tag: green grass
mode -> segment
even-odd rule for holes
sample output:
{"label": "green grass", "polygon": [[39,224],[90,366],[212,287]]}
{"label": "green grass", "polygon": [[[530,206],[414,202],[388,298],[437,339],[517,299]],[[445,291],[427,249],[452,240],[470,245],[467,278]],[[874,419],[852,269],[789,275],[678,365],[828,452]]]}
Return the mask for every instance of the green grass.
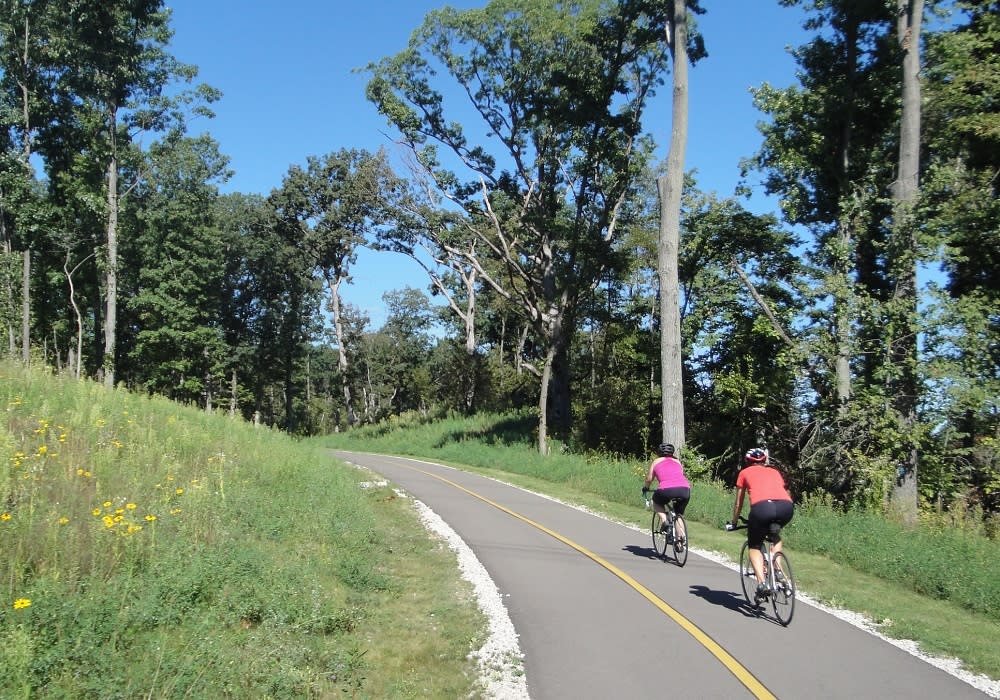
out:
{"label": "green grass", "polygon": [[325,450],[227,417],[0,363],[0,673],[0,695],[4,700],[85,697],[373,698],[476,697],[475,669],[467,654],[485,632],[485,622],[458,573],[454,554],[413,525],[414,507],[387,487],[365,487],[370,475],[333,462]]}
{"label": "green grass", "polygon": [[[838,513],[817,498],[801,506],[784,534],[801,590],[820,602],[862,614],[872,620],[886,636],[917,641],[928,653],[960,659],[969,671],[1000,679],[1000,579],[997,575],[1000,547],[995,541],[940,524],[908,529],[870,512]],[[647,464],[558,452],[543,459],[534,449],[532,420],[516,414],[426,421],[415,417],[316,439],[318,443],[331,447],[414,455],[485,474],[601,512],[617,520],[645,527],[648,517],[638,493]],[[731,514],[733,492],[722,484],[696,480],[686,514],[696,547],[717,552],[736,560],[742,540],[721,529]],[[693,472],[699,472],[699,464],[693,460]]]}

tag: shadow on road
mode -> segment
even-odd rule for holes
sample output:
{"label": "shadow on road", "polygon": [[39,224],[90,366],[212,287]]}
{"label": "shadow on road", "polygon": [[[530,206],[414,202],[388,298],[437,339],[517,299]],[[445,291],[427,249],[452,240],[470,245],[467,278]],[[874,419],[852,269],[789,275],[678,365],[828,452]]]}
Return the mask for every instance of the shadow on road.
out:
{"label": "shadow on road", "polygon": [[705,586],[697,585],[693,585],[689,588],[693,594],[703,599],[712,604],[721,606],[740,613],[747,617],[756,617],[757,615],[753,610],[746,602],[742,595],[729,591],[714,590]]}
{"label": "shadow on road", "polygon": [[663,560],[662,559],[656,550],[650,547],[643,547],[636,545],[628,545],[622,548],[636,556],[651,559]]}

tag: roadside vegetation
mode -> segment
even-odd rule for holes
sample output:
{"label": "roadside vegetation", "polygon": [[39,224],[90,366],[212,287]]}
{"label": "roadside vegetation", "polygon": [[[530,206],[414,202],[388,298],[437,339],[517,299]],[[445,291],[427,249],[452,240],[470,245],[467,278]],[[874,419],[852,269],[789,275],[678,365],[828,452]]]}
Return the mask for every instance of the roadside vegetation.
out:
{"label": "roadside vegetation", "polygon": [[468,652],[484,639],[485,623],[447,548],[413,526],[413,505],[369,475],[336,463],[317,445],[302,444],[279,432],[171,403],[0,362],[0,442],[0,696],[6,700],[57,698],[190,698],[475,697],[477,677]]}
{"label": "roadside vegetation", "polygon": [[[805,496],[785,537],[794,559],[796,575],[804,592],[818,601],[866,615],[886,636],[917,641],[926,653],[959,658],[968,670],[1000,680],[1000,581],[996,574],[1000,543],[986,536],[981,518],[952,512],[946,515],[926,515],[915,528],[897,524],[880,513],[862,509],[844,511],[834,507],[829,498]],[[648,518],[639,490],[647,462],[562,452],[543,457],[533,448],[532,417],[513,413],[429,421],[416,415],[315,440],[332,447],[420,456],[496,477],[585,507],[643,528]],[[687,514],[695,547],[715,551],[736,560],[743,539],[721,529],[731,514],[733,498],[731,487],[704,477],[711,471],[696,455],[687,454],[688,472],[696,477]]]}
{"label": "roadside vegetation", "polygon": [[[478,697],[477,671],[468,654],[482,643],[486,625],[446,548],[412,524],[413,506],[389,486],[329,458],[328,447],[422,456],[490,475],[645,528],[647,516],[638,491],[644,462],[560,453],[542,457],[534,448],[531,416],[512,414],[438,420],[404,419],[304,442],[227,417],[14,365],[0,364],[3,458],[0,477],[0,698],[189,697],[219,692],[230,698],[421,697]],[[866,614],[886,635],[915,640],[929,653],[959,658],[969,671],[1000,679],[1000,599],[995,578],[998,544],[962,521],[928,521],[906,530],[869,511],[839,512],[819,498],[804,500],[787,534],[802,589],[821,602]],[[732,502],[727,486],[705,479],[697,481],[688,514],[695,546],[735,558],[742,539],[720,529]],[[693,455],[688,468],[695,475],[708,469]]]}

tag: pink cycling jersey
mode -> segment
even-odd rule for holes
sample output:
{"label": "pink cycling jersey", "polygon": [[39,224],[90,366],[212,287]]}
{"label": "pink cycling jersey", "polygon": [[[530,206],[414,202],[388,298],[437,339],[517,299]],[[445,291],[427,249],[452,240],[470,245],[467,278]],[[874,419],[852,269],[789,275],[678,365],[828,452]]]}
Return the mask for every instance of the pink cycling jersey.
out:
{"label": "pink cycling jersey", "polygon": [[652,466],[653,473],[656,478],[658,483],[657,488],[660,489],[680,487],[685,487],[690,488],[690,484],[684,475],[682,465],[680,461],[673,457],[661,457],[654,462]]}

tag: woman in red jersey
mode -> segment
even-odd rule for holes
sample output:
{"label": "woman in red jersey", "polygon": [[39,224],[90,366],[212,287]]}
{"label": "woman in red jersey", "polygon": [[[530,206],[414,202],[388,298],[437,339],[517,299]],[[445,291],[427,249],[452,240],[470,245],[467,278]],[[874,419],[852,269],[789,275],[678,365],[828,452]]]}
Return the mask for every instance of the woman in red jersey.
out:
{"label": "woman in red jersey", "polygon": [[[749,494],[750,508],[747,521],[748,529],[749,558],[757,580],[759,593],[766,589],[764,582],[762,544],[772,522],[785,526],[793,517],[793,502],[780,472],[767,464],[767,453],[759,447],[746,452],[745,466],[739,473],[736,483],[736,496],[731,524],[735,527],[741,514],[745,495]],[[780,552],[782,548],[780,533],[777,533],[772,549],[772,555]]]}

